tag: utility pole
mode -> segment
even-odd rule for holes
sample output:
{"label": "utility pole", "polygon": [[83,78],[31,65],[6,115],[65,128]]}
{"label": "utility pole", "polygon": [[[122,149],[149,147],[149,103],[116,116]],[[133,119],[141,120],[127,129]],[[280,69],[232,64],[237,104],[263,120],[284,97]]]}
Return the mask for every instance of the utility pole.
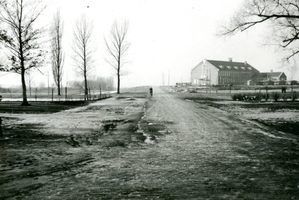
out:
{"label": "utility pole", "polygon": [[162,73],[162,86],[165,86],[165,82],[164,71]]}
{"label": "utility pole", "polygon": [[168,86],[170,86],[170,69],[168,72]]}
{"label": "utility pole", "polygon": [[48,97],[50,93],[49,88],[49,70],[47,73],[48,85]]}

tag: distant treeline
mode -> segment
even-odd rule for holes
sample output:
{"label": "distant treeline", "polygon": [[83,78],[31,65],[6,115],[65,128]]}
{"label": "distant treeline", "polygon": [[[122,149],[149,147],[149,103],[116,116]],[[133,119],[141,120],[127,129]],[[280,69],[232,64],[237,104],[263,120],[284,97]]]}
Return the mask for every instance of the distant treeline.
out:
{"label": "distant treeline", "polygon": [[[88,81],[88,88],[90,88],[92,90],[96,90],[101,89],[105,91],[114,90],[115,88],[114,82],[114,78],[112,77],[96,77],[98,78],[90,79]],[[71,81],[68,83],[69,87],[76,88],[80,88],[84,89],[84,82],[82,81]]]}
{"label": "distant treeline", "polygon": [[4,88],[0,87],[0,93],[10,93],[12,91],[8,88]]}
{"label": "distant treeline", "polygon": [[[110,91],[115,90],[114,79],[111,77],[96,77],[98,78],[90,79],[88,82],[88,88],[90,92],[97,90],[106,91]],[[30,96],[36,93],[39,93],[43,92],[48,93],[48,91],[54,89],[56,92],[56,88],[52,86],[54,85],[48,87],[45,84],[37,86],[33,86],[29,83],[27,92],[29,96]],[[82,81],[72,81],[68,82],[67,87],[68,93],[74,90],[82,92],[84,91],[84,82]],[[19,87],[11,87],[3,88],[5,87],[0,87],[0,93],[20,93],[22,89],[20,85]],[[62,88],[61,92],[64,93],[65,91],[66,86],[62,86]]]}

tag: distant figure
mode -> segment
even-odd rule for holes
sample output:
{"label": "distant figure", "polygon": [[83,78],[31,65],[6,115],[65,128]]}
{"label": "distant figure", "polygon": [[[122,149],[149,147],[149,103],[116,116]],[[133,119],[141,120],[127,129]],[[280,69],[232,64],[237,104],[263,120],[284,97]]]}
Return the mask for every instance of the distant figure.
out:
{"label": "distant figure", "polygon": [[151,96],[153,96],[153,88],[151,87],[150,86],[149,91]]}
{"label": "distant figure", "polygon": [[0,136],[3,136],[2,129],[2,120],[0,116]]}
{"label": "distant figure", "polygon": [[282,93],[286,93],[286,89],[288,89],[286,87],[282,87]]}

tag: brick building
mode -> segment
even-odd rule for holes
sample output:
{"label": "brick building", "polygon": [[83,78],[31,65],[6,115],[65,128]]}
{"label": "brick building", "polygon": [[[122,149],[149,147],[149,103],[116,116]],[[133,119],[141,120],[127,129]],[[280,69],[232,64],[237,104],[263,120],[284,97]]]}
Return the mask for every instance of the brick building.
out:
{"label": "brick building", "polygon": [[235,85],[247,85],[253,76],[254,75],[260,72],[252,66],[246,62],[233,62],[231,58],[227,61],[208,60],[204,60],[201,62],[191,70],[191,81],[192,85],[226,85],[230,84]]}

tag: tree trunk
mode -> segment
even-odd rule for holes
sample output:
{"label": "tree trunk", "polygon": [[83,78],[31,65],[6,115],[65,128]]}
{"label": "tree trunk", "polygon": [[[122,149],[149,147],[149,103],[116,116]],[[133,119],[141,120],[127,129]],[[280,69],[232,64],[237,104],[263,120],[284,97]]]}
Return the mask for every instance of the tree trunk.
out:
{"label": "tree trunk", "polygon": [[87,65],[86,50],[86,45],[84,42],[84,48],[83,53],[84,59],[83,57],[84,61],[84,64],[83,62],[84,68],[84,77],[85,93],[85,100],[88,100],[88,92],[87,77]]}
{"label": "tree trunk", "polygon": [[23,47],[22,34],[21,29],[22,25],[20,20],[19,22],[18,35],[19,44],[20,44],[19,50],[20,56],[21,72],[22,91],[23,95],[23,101],[21,105],[22,106],[26,106],[30,105],[27,100],[26,81],[25,83],[25,67],[23,51]]}
{"label": "tree trunk", "polygon": [[118,80],[117,87],[117,94],[120,94],[120,74],[118,72],[117,76]]}
{"label": "tree trunk", "polygon": [[21,74],[22,89],[23,97],[23,101],[21,105],[23,106],[27,106],[30,105],[27,100],[26,88],[25,77],[25,71],[23,68]]}
{"label": "tree trunk", "polygon": [[88,90],[87,79],[86,70],[84,70],[84,78],[85,92],[85,100],[88,100]]}
{"label": "tree trunk", "polygon": [[[61,83],[60,82],[60,76],[58,73],[57,78],[57,84],[58,88],[57,86],[58,94],[58,96],[61,96],[61,90],[60,92],[61,88],[60,90],[61,85],[60,87]],[[59,74],[59,70],[58,68],[58,72]]]}
{"label": "tree trunk", "polygon": [[58,88],[58,96],[61,96],[60,86],[58,86],[57,90]]}
{"label": "tree trunk", "polygon": [[[19,35],[20,47],[20,53],[21,69],[21,79],[22,85],[23,101],[21,105],[22,106],[28,106],[30,105],[27,100],[26,81],[25,83],[25,67],[23,54],[23,50],[21,38]],[[22,34],[20,33],[19,33],[20,35]]]}
{"label": "tree trunk", "polygon": [[117,80],[118,78],[117,83],[117,94],[120,94],[120,57],[119,55],[118,61],[117,76]]}
{"label": "tree trunk", "polygon": [[88,95],[88,90],[87,79],[86,74],[84,78],[85,80],[85,94]]}

